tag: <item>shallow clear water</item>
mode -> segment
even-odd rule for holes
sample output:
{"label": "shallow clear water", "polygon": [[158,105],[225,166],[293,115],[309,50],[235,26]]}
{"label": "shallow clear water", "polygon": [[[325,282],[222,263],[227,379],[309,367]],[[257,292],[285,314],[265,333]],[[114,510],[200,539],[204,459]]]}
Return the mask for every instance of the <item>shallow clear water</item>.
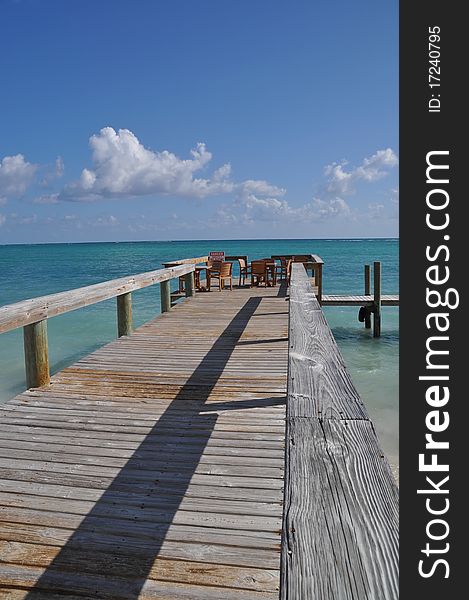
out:
{"label": "shallow clear water", "polygon": [[[0,306],[24,299],[74,288],[118,277],[160,268],[162,263],[179,258],[202,256],[213,250],[222,250],[229,254],[247,254],[250,260],[274,254],[316,253],[325,260],[323,280],[325,293],[363,293],[363,265],[382,260],[382,293],[398,293],[398,240],[264,240],[57,244],[0,246]],[[373,419],[384,450],[396,469],[398,462],[398,365],[399,331],[398,308],[383,308],[382,337],[375,340],[357,319],[358,308],[348,307],[327,307],[325,313],[356,385]],[[48,324],[49,344],[52,373],[114,338],[116,334],[115,299],[50,319]],[[21,329],[0,335],[0,402],[12,397],[25,388]],[[158,284],[133,294],[133,312],[135,327],[147,321],[160,311],[159,288]]]}

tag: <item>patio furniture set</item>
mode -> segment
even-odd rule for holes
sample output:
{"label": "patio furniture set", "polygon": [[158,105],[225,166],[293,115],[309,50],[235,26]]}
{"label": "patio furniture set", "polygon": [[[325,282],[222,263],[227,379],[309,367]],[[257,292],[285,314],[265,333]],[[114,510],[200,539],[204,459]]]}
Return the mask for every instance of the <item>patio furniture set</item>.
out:
{"label": "patio furniture set", "polygon": [[[251,264],[244,258],[236,258],[239,266],[239,279],[238,283],[239,287],[243,287],[247,285],[254,286],[264,285],[268,287],[277,285],[278,280],[289,281],[292,262],[307,262],[310,257],[299,257],[291,259],[283,258],[265,258],[251,261]],[[209,260],[205,265],[197,265],[195,268],[195,285],[197,290],[202,291],[211,291],[212,282],[218,283],[218,290],[220,291],[228,286],[231,291],[233,288],[233,261],[213,261]],[[205,283],[202,282],[201,275],[205,271]]]}

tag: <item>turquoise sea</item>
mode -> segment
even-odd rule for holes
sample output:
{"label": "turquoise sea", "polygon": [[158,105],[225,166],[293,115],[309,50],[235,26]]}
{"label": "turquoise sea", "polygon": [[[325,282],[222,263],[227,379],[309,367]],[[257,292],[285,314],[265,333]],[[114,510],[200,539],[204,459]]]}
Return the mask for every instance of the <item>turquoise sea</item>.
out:
{"label": "turquoise sea", "polygon": [[[161,268],[162,263],[179,258],[202,256],[213,250],[223,250],[227,254],[248,254],[249,260],[271,255],[311,253],[319,254],[325,262],[323,279],[324,293],[363,293],[363,265],[382,260],[383,293],[398,293],[398,239],[371,239],[323,240],[267,240],[142,242],[20,245],[0,246],[0,306],[29,298],[83,286],[118,277]],[[376,339],[357,320],[357,307],[327,307],[325,313],[355,383],[373,419],[382,445],[397,473],[398,465],[398,382],[399,308],[383,308],[382,338]],[[115,299],[50,319],[48,326],[51,368],[55,372],[114,338],[116,334]],[[5,401],[25,389],[22,339],[22,330],[0,334],[0,402]],[[134,325],[141,325],[159,312],[159,286],[153,286],[133,294]]]}

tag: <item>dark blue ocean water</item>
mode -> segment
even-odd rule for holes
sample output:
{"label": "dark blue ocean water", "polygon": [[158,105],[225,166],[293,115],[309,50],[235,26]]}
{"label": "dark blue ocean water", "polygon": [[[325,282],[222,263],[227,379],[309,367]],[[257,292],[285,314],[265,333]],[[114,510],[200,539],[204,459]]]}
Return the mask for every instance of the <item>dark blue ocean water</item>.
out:
{"label": "dark blue ocean water", "polygon": [[[323,279],[325,293],[363,293],[363,265],[382,260],[383,293],[398,293],[398,239],[352,239],[348,240],[263,240],[58,244],[0,246],[0,306],[24,299],[74,288],[114,278],[159,268],[165,262],[180,258],[202,256],[213,250],[223,250],[227,254],[247,254],[250,260],[270,255],[312,253],[321,255],[325,263]],[[382,337],[375,341],[358,321],[356,308],[328,307],[325,313],[354,380],[374,420],[384,448],[393,464],[398,464],[398,308],[384,308]],[[48,324],[51,365],[53,373],[114,338],[116,334],[115,299],[51,319]],[[25,388],[22,340],[22,330],[0,335],[0,402],[17,394]],[[133,293],[134,325],[139,326],[159,312],[159,285]]]}

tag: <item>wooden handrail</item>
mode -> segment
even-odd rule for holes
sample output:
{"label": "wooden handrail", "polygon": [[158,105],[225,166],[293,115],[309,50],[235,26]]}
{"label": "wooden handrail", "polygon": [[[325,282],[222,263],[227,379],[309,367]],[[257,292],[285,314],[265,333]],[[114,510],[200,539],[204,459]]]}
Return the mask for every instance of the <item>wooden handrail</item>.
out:
{"label": "wooden handrail", "polygon": [[132,305],[131,292],[159,283],[161,284],[161,303],[162,313],[171,309],[169,283],[171,279],[185,275],[188,287],[193,295],[193,280],[195,267],[193,263],[142,273],[129,277],[124,277],[58,293],[26,300],[0,307],[0,334],[23,326],[26,379],[27,388],[46,386],[50,381],[47,330],[47,319],[65,313],[115,297],[117,298],[117,328],[119,337],[132,334]]}
{"label": "wooden handrail", "polygon": [[184,265],[176,267],[156,270],[132,276],[115,279],[88,286],[22,301],[0,307],[0,333],[14,329],[93,304],[165,281],[184,275],[194,270],[194,265]]}
{"label": "wooden handrail", "polygon": [[310,256],[312,257],[314,262],[318,264],[324,264],[324,262],[320,256],[313,254]]}
{"label": "wooden handrail", "polygon": [[394,600],[398,599],[398,496],[397,487],[364,405],[352,381],[303,265],[295,262],[292,266],[290,286],[289,337],[284,514],[282,533],[280,600],[347,598]]}
{"label": "wooden handrail", "polygon": [[201,256],[203,257],[189,258],[176,260],[164,263],[163,264],[164,267],[172,267],[185,264],[196,264],[208,262],[209,256]]}

